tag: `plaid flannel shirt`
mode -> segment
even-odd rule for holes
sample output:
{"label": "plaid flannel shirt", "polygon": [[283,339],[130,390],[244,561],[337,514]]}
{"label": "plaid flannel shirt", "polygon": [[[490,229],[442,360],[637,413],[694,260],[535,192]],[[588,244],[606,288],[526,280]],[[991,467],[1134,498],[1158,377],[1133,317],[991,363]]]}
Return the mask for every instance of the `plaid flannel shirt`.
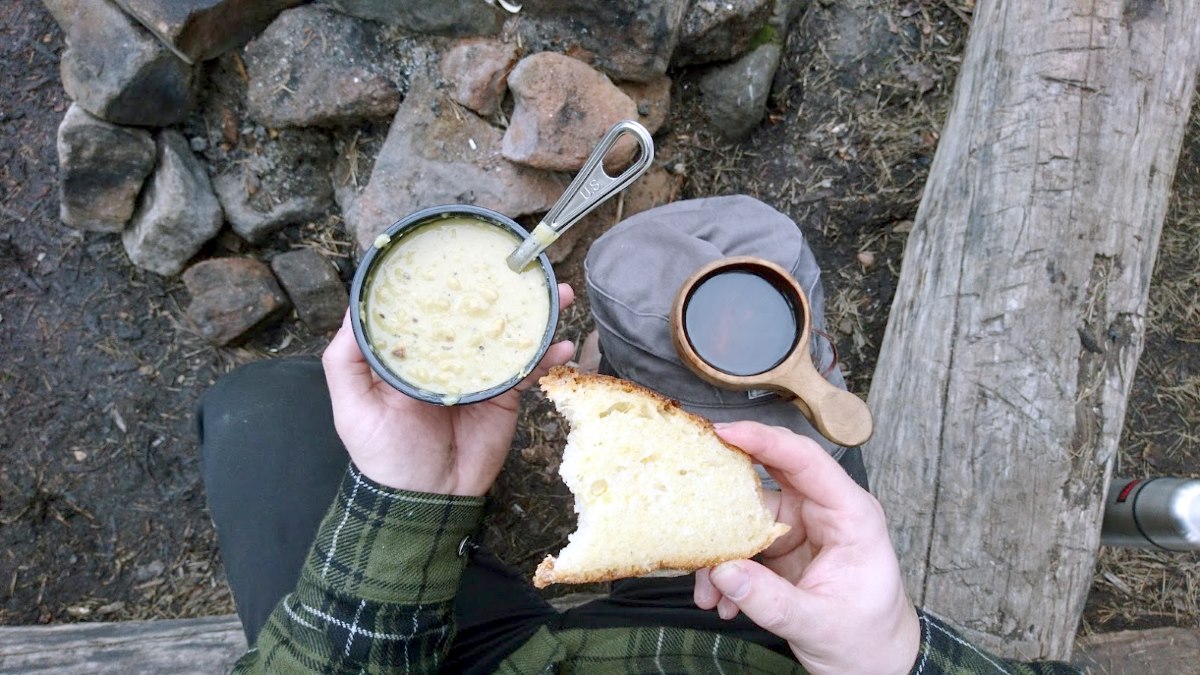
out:
{"label": "plaid flannel shirt", "polygon": [[[237,663],[234,673],[434,673],[454,638],[453,600],[468,557],[461,554],[461,543],[476,530],[484,515],[484,499],[393,490],[373,482],[350,466],[334,503],[324,519],[295,589],[278,604],[253,647]],[[614,673],[804,673],[798,663],[756,644],[703,631],[661,627],[552,631],[544,626],[500,665],[499,672],[513,674],[560,672]],[[922,645],[912,673],[965,675],[978,673],[1051,674],[1080,672],[1062,663],[1023,664],[1007,661],[974,647],[943,622],[921,612]]]}

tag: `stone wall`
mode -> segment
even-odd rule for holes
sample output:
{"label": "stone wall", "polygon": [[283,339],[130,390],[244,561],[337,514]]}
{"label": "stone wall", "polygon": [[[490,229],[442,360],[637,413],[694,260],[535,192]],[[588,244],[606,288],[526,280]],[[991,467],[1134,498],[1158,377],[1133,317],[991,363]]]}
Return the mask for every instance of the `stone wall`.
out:
{"label": "stone wall", "polygon": [[[494,0],[330,0],[319,4],[292,0],[43,0],[68,37],[61,63],[62,84],[73,101],[58,130],[62,222],[75,228],[119,234],[132,264],[156,274],[182,275],[192,299],[187,311],[197,333],[217,345],[233,344],[295,310],[298,317],[316,332],[336,329],[346,308],[346,266],[321,255],[315,247],[280,253],[268,244],[282,233],[316,223],[343,226],[361,248],[389,224],[418,209],[446,203],[477,204],[515,217],[542,214],[556,201],[599,138],[619,119],[637,119],[655,134],[669,115],[673,79],[683,73],[698,77],[706,114],[715,130],[733,141],[745,137],[761,122],[795,0],[609,0],[526,0],[520,5]],[[666,199],[637,193],[665,184],[666,168],[656,167],[632,188],[623,215]]]}

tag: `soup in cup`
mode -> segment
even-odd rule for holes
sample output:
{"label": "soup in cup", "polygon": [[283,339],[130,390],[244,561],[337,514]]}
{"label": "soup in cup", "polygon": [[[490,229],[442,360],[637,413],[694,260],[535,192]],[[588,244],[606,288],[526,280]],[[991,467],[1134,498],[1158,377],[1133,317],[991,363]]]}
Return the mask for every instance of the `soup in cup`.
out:
{"label": "soup in cup", "polygon": [[466,204],[425,209],[400,220],[378,236],[360,263],[351,288],[351,320],[356,339],[369,364],[383,381],[412,397],[441,406],[483,401],[509,390],[529,374],[544,355],[553,338],[560,306],[556,277],[545,254],[518,273],[509,268],[506,258],[530,236],[515,221],[495,211]]}

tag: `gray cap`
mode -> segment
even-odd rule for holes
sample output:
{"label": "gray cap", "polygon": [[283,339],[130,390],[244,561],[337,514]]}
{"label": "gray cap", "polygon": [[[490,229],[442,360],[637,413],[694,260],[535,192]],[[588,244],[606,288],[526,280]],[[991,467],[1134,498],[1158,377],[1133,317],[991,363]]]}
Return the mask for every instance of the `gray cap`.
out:
{"label": "gray cap", "polygon": [[[790,271],[808,293],[814,330],[825,330],[824,295],[816,260],[796,222],[765,204],[747,196],[728,196],[678,202],[630,216],[595,241],[585,260],[585,279],[603,356],[621,376],[678,401],[685,409],[717,422],[748,419],[787,428],[816,440],[837,459],[845,450],[822,436],[793,403],[773,394],[761,395],[715,387],[693,374],[682,362],[672,342],[669,317],[676,294],[684,282],[701,266],[724,257],[747,255],[767,259]],[[811,339],[814,359],[831,383],[845,390],[844,378],[833,362],[832,348],[826,339]]]}

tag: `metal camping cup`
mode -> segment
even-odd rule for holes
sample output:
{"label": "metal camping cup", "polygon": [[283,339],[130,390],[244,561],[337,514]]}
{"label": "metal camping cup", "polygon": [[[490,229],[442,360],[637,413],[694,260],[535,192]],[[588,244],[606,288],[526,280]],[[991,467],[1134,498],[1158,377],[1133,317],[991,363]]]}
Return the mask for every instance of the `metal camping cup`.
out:
{"label": "metal camping cup", "polygon": [[779,265],[758,257],[742,256],[719,259],[702,267],[683,283],[673,304],[670,323],[675,347],[682,360],[697,376],[718,387],[740,390],[769,390],[793,395],[794,402],[819,432],[835,443],[848,447],[862,445],[874,431],[870,411],[860,398],[829,383],[816,369],[810,355],[811,312],[806,294],[796,279]]}
{"label": "metal camping cup", "polygon": [[[350,307],[353,330],[360,349],[376,374],[391,386],[416,399],[439,405],[469,404],[494,397],[514,387],[533,369],[545,354],[553,339],[560,307],[557,283],[552,266],[543,251],[567,229],[604,201],[618,192],[646,171],[654,157],[653,143],[649,132],[637,122],[623,121],[614,126],[599,143],[568,189],[533,232],[529,233],[509,217],[492,210],[471,205],[449,205],[430,208],[412,214],[395,223],[376,238],[358,266],[351,288]],[[455,218],[465,218],[486,225],[500,228],[514,235],[519,243],[504,261],[513,273],[528,273],[531,263],[536,262],[545,283],[549,299],[549,311],[537,350],[529,360],[502,382],[477,391],[437,391],[415,384],[388,366],[369,334],[366,312],[367,298],[380,263],[386,260],[386,254],[424,226]],[[622,137],[627,135],[635,139],[639,153],[629,167],[614,179],[604,171],[603,162]]]}
{"label": "metal camping cup", "polygon": [[544,254],[537,259],[549,298],[549,311],[538,348],[527,364],[504,381],[482,390],[473,392],[439,392],[412,383],[390,368],[381,356],[377,343],[367,332],[367,297],[380,263],[384,261],[386,253],[404,242],[405,238],[425,226],[456,218],[467,218],[482,224],[497,227],[509,232],[521,239],[527,236],[525,229],[503,214],[480,207],[468,205],[448,205],[421,210],[398,221],[378,236],[359,264],[351,288],[350,305],[351,323],[358,345],[374,372],[385,382],[411,397],[438,405],[468,404],[492,398],[512,388],[524,378],[542,358],[552,341],[557,323],[560,303],[556,278],[551,264]]}

